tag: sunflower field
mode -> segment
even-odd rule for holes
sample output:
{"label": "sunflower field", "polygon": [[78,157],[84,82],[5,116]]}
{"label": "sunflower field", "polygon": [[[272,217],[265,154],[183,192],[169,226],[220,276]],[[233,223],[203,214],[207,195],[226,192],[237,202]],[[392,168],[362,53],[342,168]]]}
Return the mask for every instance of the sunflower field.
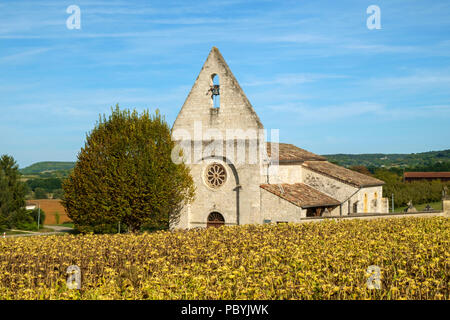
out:
{"label": "sunflower field", "polygon": [[[251,225],[138,234],[98,235],[77,235],[0,238],[0,299],[449,299],[450,223],[448,218],[434,217],[430,218],[409,218],[329,221],[295,224]],[[67,268],[76,265],[81,272],[81,289],[69,289],[67,282]],[[379,288],[368,288],[368,281],[374,275],[368,273],[369,266],[378,266],[380,273]]]}

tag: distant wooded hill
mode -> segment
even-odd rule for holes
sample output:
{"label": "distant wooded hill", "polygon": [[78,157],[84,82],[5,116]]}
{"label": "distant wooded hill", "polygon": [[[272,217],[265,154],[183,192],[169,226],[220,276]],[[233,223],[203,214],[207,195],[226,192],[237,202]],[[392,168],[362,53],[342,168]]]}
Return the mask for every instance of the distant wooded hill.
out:
{"label": "distant wooded hill", "polygon": [[[407,154],[384,154],[380,153],[374,154],[335,154],[323,155],[330,161],[347,167],[354,166],[379,167],[392,168],[411,168],[416,167],[425,171],[450,171],[450,149],[446,150]],[[46,162],[38,162],[20,170],[23,175],[43,175],[54,176],[56,172],[65,176],[75,166],[75,162],[61,162],[50,161]],[[433,170],[426,170],[427,167]]]}
{"label": "distant wooded hill", "polygon": [[51,175],[52,173],[70,171],[75,166],[75,162],[61,162],[51,161],[53,162],[47,161],[49,162],[38,162],[20,170],[20,172],[24,175],[34,175],[45,174],[47,173]]}
{"label": "distant wooded hill", "polygon": [[421,170],[426,171],[450,171],[450,149],[446,150],[425,152],[422,153],[402,154],[339,154],[323,155],[330,161],[347,167],[354,166],[378,167],[393,168],[417,168],[416,172]]}

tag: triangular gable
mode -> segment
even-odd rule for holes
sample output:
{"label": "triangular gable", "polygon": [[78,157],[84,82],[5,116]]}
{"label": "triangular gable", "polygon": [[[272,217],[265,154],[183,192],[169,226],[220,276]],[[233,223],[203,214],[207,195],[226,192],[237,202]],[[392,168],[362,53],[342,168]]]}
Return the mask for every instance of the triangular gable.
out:
{"label": "triangular gable", "polygon": [[[259,118],[221,54],[217,48],[213,46],[197,78],[174,123],[173,129],[185,129],[192,133],[194,127],[194,123],[201,121],[202,129],[214,128],[223,131],[227,129],[262,129],[263,126]],[[213,83],[213,77],[215,74],[219,76],[220,90],[220,107],[214,109],[211,92],[211,86]]]}

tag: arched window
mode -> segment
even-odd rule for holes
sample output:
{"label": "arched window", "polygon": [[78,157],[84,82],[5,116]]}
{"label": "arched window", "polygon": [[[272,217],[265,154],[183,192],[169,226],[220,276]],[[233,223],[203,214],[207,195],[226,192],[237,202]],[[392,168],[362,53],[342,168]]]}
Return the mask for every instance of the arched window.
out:
{"label": "arched window", "polygon": [[223,215],[218,212],[212,212],[208,215],[207,222],[207,227],[219,227],[224,225],[225,223],[225,221]]}
{"label": "arched window", "polygon": [[216,74],[212,74],[211,79],[211,91],[213,106],[215,108],[220,108],[220,80],[218,75]]}
{"label": "arched window", "polygon": [[378,205],[378,194],[376,191],[374,194],[373,205],[373,207],[376,209]]}
{"label": "arched window", "polygon": [[366,213],[368,212],[368,197],[366,192],[364,195],[364,201],[363,212]]}

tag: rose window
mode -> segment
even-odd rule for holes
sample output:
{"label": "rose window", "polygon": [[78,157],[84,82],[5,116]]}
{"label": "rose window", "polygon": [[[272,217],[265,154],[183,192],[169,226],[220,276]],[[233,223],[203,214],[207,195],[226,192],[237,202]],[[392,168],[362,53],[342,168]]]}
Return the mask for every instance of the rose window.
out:
{"label": "rose window", "polygon": [[218,188],[222,186],[226,181],[227,176],[225,167],[222,165],[218,163],[213,163],[207,167],[206,174],[206,181],[209,186],[213,188]]}

